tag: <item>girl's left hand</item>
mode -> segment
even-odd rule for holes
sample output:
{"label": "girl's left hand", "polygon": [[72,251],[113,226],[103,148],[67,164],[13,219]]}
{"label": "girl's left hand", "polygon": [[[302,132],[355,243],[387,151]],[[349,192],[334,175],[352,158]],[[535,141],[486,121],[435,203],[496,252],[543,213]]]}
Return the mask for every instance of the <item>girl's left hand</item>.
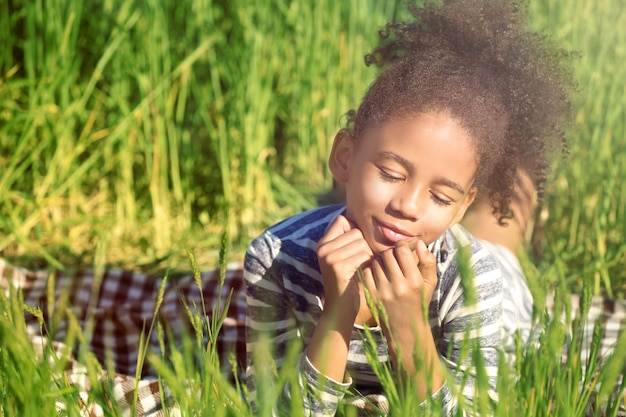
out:
{"label": "girl's left hand", "polygon": [[438,281],[435,256],[430,252],[422,241],[418,241],[414,252],[408,242],[400,242],[393,248],[383,252],[381,256],[373,261],[370,267],[363,270],[363,282],[375,305],[385,309],[385,316],[380,315],[382,328],[389,345],[389,352],[399,377],[414,382],[417,401],[423,401],[444,384],[444,375],[439,356],[428,321],[428,308]]}
{"label": "girl's left hand", "polygon": [[427,309],[437,284],[436,260],[434,255],[428,250],[424,242],[420,240],[413,251],[410,244],[404,241],[398,243],[395,248],[389,249],[382,253],[380,257],[373,260],[371,266],[363,270],[363,276],[364,284],[370,294],[375,305],[379,303],[384,307],[388,321],[389,328],[387,330],[393,335],[399,332],[405,332],[416,327],[420,328],[428,324]]}

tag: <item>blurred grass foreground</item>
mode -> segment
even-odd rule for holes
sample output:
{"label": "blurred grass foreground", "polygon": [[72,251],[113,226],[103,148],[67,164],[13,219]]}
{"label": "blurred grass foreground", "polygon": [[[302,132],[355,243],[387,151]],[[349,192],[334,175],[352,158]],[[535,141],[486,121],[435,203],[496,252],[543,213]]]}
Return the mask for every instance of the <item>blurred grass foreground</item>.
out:
{"label": "blurred grass foreground", "polygon": [[[237,259],[250,238],[278,219],[316,205],[316,197],[331,185],[326,160],[333,135],[343,123],[342,115],[356,106],[376,71],[363,64],[363,55],[371,49],[383,24],[405,12],[404,1],[290,1],[194,0],[174,2],[105,0],[100,2],[4,0],[0,6],[0,253],[18,265],[64,268],[97,263],[146,269],[186,263],[185,249],[193,251],[202,267],[214,266],[223,231],[228,234],[232,257]],[[530,23],[581,55],[574,62],[581,93],[576,99],[579,127],[572,135],[569,158],[555,161],[556,173],[547,191],[548,198],[532,243],[543,279],[552,284],[561,277],[574,289],[591,280],[596,293],[625,296],[626,226],[625,142],[624,137],[625,110],[626,14],[621,0],[529,1]]]}

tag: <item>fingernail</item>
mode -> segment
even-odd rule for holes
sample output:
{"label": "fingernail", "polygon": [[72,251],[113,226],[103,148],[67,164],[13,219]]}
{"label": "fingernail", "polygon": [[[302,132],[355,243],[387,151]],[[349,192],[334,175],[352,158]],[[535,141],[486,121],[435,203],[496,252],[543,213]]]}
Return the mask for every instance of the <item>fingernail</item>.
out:
{"label": "fingernail", "polygon": [[418,245],[420,249],[420,250],[424,251],[428,249],[427,248],[425,244],[422,240],[419,240]]}

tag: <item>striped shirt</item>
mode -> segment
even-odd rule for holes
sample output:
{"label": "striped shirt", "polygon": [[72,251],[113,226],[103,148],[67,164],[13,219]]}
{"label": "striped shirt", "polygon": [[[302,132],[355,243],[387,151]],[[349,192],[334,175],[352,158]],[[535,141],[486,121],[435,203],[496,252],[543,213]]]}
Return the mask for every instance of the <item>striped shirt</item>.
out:
{"label": "striped shirt", "polygon": [[[345,391],[379,394],[381,409],[385,408],[383,389],[366,357],[362,327],[354,325],[347,361],[347,374],[345,382],[330,380],[316,370],[306,358],[306,347],[323,309],[323,286],[316,253],[316,245],[336,217],[345,211],[345,206],[328,206],[305,212],[285,220],[269,229],[251,243],[246,254],[244,265],[247,307],[246,328],[248,363],[246,379],[253,403],[258,393],[256,376],[268,369],[267,364],[255,358],[256,352],[263,349],[263,342],[269,341],[275,366],[279,369],[285,360],[291,342],[298,340],[304,344],[299,363],[299,381],[305,395],[302,401],[305,415],[322,416],[333,416],[340,402],[352,397]],[[437,259],[438,283],[429,306],[429,324],[442,361],[456,379],[461,393],[470,403],[475,395],[473,357],[480,353],[490,387],[490,394],[495,400],[495,385],[498,363],[498,351],[501,346],[502,302],[502,276],[497,262],[483,246],[460,226],[456,224],[428,247]],[[465,247],[473,274],[474,302],[470,304],[462,282],[458,260],[460,247]],[[444,416],[456,413],[458,401],[449,385],[445,384],[433,396],[433,400],[442,403]],[[389,356],[385,339],[380,328],[370,328],[374,338],[379,362],[389,362]],[[286,385],[274,411],[280,413],[281,405],[290,404],[291,388]],[[471,352],[473,347],[480,351]]]}
{"label": "striped shirt", "polygon": [[517,257],[506,247],[480,239],[481,244],[488,250],[497,261],[503,275],[503,295],[501,336],[503,345],[509,361],[515,360],[515,335],[519,332],[520,340],[523,345],[527,344],[531,336],[531,330],[536,323],[533,319],[533,297],[527,284],[524,273]]}

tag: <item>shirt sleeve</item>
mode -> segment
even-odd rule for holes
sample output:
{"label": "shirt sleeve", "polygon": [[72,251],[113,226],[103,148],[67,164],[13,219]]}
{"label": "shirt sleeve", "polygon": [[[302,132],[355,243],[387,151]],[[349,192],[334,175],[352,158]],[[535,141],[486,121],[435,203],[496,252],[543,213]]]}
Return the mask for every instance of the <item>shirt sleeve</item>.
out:
{"label": "shirt sleeve", "polygon": [[[282,260],[277,260],[279,242],[275,242],[270,233],[266,232],[251,244],[245,256],[244,269],[247,308],[246,319],[246,340],[247,358],[246,381],[253,408],[257,413],[259,406],[274,402],[273,415],[288,415],[293,404],[301,402],[304,416],[333,416],[351,381],[339,382],[327,378],[314,368],[306,356],[306,352],[301,353],[297,366],[297,379],[299,387],[293,387],[294,379],[283,387],[276,387],[277,377],[286,358],[289,346],[300,337],[300,330],[289,297],[284,287],[280,273],[280,264]],[[292,401],[292,393],[299,393],[298,397]],[[276,395],[274,389],[280,389],[280,395]]]}

